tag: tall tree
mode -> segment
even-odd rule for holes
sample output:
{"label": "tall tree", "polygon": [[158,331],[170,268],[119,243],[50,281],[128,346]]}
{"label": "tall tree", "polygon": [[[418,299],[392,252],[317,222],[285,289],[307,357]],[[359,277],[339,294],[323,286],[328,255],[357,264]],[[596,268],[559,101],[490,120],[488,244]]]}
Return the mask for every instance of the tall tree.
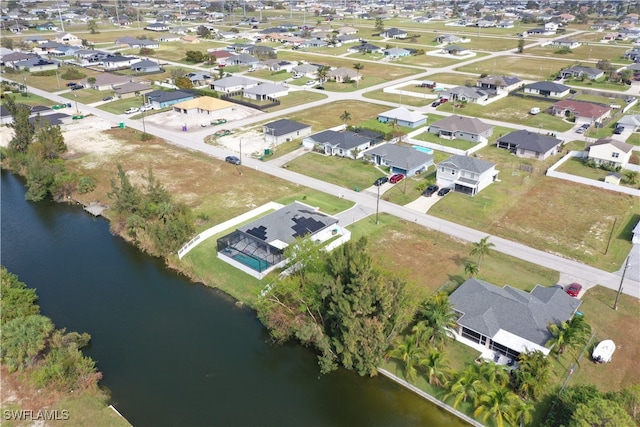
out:
{"label": "tall tree", "polygon": [[550,382],[551,376],[551,363],[544,353],[538,350],[521,353],[518,359],[518,368],[515,372],[514,380],[516,391],[525,398],[538,399],[543,393]]}
{"label": "tall tree", "polygon": [[357,75],[356,84],[358,88],[360,77],[360,72],[364,67],[364,65],[363,64],[358,62],[353,65],[353,68],[357,71]]}
{"label": "tall tree", "polygon": [[38,117],[36,121],[37,130],[35,131],[34,146],[38,145],[37,149],[40,153],[40,156],[45,159],[55,159],[59,158],[61,154],[67,152],[67,147],[59,125],[52,125],[47,118]]}
{"label": "tall tree", "polygon": [[511,419],[514,419],[516,410],[519,406],[519,399],[514,393],[504,386],[493,386],[488,392],[484,393],[479,397],[477,406],[474,412],[474,417],[482,416],[482,420],[486,422],[490,416],[498,427],[504,427],[506,422]]}
{"label": "tall tree", "polygon": [[3,362],[6,363],[11,371],[21,370],[33,363],[36,358],[45,348],[47,339],[54,328],[50,318],[35,314],[27,316],[15,318],[4,325],[2,331],[3,335],[2,339],[3,343],[0,353],[2,357]]}
{"label": "tall tree", "polygon": [[519,53],[523,53],[524,49],[525,43],[524,39],[521,38],[518,42],[517,51]]}
{"label": "tall tree", "polygon": [[457,328],[457,317],[449,300],[448,296],[444,293],[437,293],[422,303],[418,311],[418,318],[425,321],[427,325],[431,328],[432,334],[429,340],[431,344],[435,346],[439,345],[443,345],[446,340],[451,338],[452,334],[451,330]]}
{"label": "tall tree", "polygon": [[9,142],[9,149],[11,149],[21,153],[26,153],[28,146],[32,143],[35,132],[34,126],[29,120],[31,112],[30,107],[24,104],[16,104],[14,98],[11,96],[5,96],[5,105],[12,117],[12,123],[8,125],[14,132],[12,139]]}
{"label": "tall tree", "polygon": [[575,315],[569,320],[557,324],[549,324],[548,329],[552,336],[546,343],[546,347],[552,347],[552,351],[556,353],[558,358],[568,349],[574,349],[583,347],[587,342],[591,332],[591,328],[585,320],[583,316]]}
{"label": "tall tree", "polygon": [[457,408],[461,403],[471,399],[475,402],[484,390],[484,384],[476,368],[472,365],[468,365],[464,370],[459,372],[444,385],[450,390],[444,397],[445,401],[454,397],[453,408]]}
{"label": "tall tree", "polygon": [[479,241],[473,244],[472,250],[469,254],[478,256],[478,260],[477,264],[479,270],[481,263],[484,256],[488,255],[493,247],[495,246],[493,243],[488,241],[491,236],[486,236]]}
{"label": "tall tree", "polygon": [[344,124],[351,120],[351,114],[349,111],[345,110],[344,111],[340,116],[340,120],[342,120]]}
{"label": "tall tree", "polygon": [[382,32],[384,29],[384,25],[383,21],[381,17],[376,17],[375,19],[375,23],[374,25],[375,31],[380,32]]}
{"label": "tall tree", "polygon": [[96,20],[94,19],[90,19],[92,20],[87,21],[87,29],[89,30],[91,34],[96,34],[98,29],[98,24]]}
{"label": "tall tree", "polygon": [[34,289],[27,288],[25,283],[21,282],[16,275],[7,271],[5,267],[0,267],[0,294],[3,296],[0,299],[0,325],[4,325],[7,322],[19,317],[39,314],[39,307],[37,304],[37,296]]}
{"label": "tall tree", "polygon": [[464,267],[465,275],[466,273],[469,277],[473,277],[478,274],[478,265],[473,262],[469,261],[465,263],[465,269]]}
{"label": "tall tree", "polygon": [[430,384],[440,387],[445,383],[447,375],[448,361],[442,352],[432,348],[427,351],[427,355],[420,360],[420,367],[425,370],[426,376]]}
{"label": "tall tree", "polygon": [[598,397],[589,401],[588,403],[581,403],[577,404],[570,423],[568,427],[582,427],[605,426],[628,427],[634,427],[637,425],[631,417],[617,402]]}
{"label": "tall tree", "polygon": [[142,194],[130,181],[121,164],[117,163],[117,180],[112,178],[111,181],[111,192],[108,193],[108,197],[114,201],[113,208],[118,214],[130,214],[135,213],[141,209]]}
{"label": "tall tree", "polygon": [[414,382],[417,376],[417,370],[425,356],[425,349],[419,345],[414,335],[406,335],[401,341],[399,338],[392,348],[387,354],[387,356],[401,361],[404,365],[404,376],[407,381]]}
{"label": "tall tree", "polygon": [[322,66],[319,66],[317,72],[316,72],[318,79],[321,84],[325,82],[327,79],[328,74],[330,70],[330,67],[324,65],[320,65]]}

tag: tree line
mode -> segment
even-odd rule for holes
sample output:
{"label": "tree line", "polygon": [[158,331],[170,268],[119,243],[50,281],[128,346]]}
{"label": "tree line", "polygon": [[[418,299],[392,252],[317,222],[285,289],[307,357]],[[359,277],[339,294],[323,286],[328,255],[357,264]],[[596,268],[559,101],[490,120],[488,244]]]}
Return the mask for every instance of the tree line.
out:
{"label": "tree line", "polygon": [[46,387],[61,391],[96,389],[102,376],[97,370],[93,360],[83,355],[80,350],[90,342],[90,335],[86,333],[68,332],[64,329],[56,329],[51,319],[40,314],[40,308],[37,302],[38,298],[34,289],[30,289],[13,274],[7,271],[5,267],[0,267],[0,291],[2,295],[0,302],[0,325],[2,329],[2,345],[0,356],[2,363],[8,367],[10,372],[20,371],[28,381],[37,387]]}

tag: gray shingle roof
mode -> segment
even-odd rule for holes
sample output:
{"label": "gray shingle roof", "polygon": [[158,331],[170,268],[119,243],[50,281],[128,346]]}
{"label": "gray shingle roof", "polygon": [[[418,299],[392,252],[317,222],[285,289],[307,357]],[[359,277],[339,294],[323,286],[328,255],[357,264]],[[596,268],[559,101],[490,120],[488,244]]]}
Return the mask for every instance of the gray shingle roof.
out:
{"label": "gray shingle roof", "polygon": [[286,119],[281,119],[276,121],[265,124],[264,128],[270,129],[266,133],[275,136],[280,136],[289,134],[293,132],[308,128],[311,126]]}
{"label": "gray shingle roof", "polygon": [[495,163],[488,162],[477,158],[459,155],[455,155],[440,163],[440,165],[455,169],[473,172],[480,174],[494,167]]}
{"label": "gray shingle roof", "polygon": [[448,131],[453,132],[460,131],[475,134],[481,134],[494,127],[494,126],[487,124],[476,118],[466,117],[456,115],[452,115],[436,122],[430,125]]}
{"label": "gray shingle roof", "polygon": [[422,152],[410,147],[393,144],[383,144],[367,151],[365,154],[368,157],[372,155],[377,155],[385,159],[390,165],[403,169],[411,170],[423,165],[433,163],[433,155]]}
{"label": "gray shingle roof", "polygon": [[338,219],[323,213],[308,205],[299,202],[295,202],[237,229],[269,243],[278,240],[287,243],[291,243],[297,237],[303,237],[309,234],[314,234],[323,229],[337,223]]}
{"label": "gray shingle roof", "polygon": [[562,141],[556,138],[549,136],[531,132],[526,130],[519,130],[510,133],[498,139],[498,142],[504,142],[516,146],[521,149],[538,153],[545,153],[559,145]]}
{"label": "gray shingle roof", "polygon": [[526,85],[525,88],[535,89],[540,91],[559,92],[563,92],[569,89],[569,86],[552,82],[541,81]]}
{"label": "gray shingle roof", "polygon": [[371,141],[371,139],[349,131],[339,132],[332,130],[326,130],[310,136],[317,144],[328,144],[334,147],[339,147],[346,150],[349,150]]}
{"label": "gray shingle roof", "polygon": [[543,347],[551,336],[547,329],[548,323],[558,323],[570,319],[580,305],[582,301],[566,294],[561,287],[543,287],[538,285],[529,293],[519,290],[507,285],[502,288],[475,278],[466,280],[449,298],[456,311],[464,313],[458,320],[459,324],[491,338],[501,329],[523,338]]}

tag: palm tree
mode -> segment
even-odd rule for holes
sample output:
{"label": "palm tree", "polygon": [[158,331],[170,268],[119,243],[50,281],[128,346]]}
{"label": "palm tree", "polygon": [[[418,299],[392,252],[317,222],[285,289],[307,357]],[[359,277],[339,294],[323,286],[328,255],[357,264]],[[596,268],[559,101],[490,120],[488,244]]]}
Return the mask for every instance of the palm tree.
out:
{"label": "palm tree", "polygon": [[330,67],[324,65],[319,67],[316,73],[318,77],[318,79],[321,84],[325,82],[329,71],[330,71]]}
{"label": "palm tree", "polygon": [[540,351],[537,350],[521,353],[518,359],[518,369],[515,373],[515,381],[516,391],[525,398],[531,398],[536,399],[549,383],[551,372],[551,361]]}
{"label": "palm tree", "polygon": [[516,411],[519,406],[519,398],[514,393],[504,386],[495,386],[478,398],[478,403],[474,412],[474,418],[482,415],[482,419],[485,423],[490,416],[493,419],[497,427],[505,427],[505,421],[514,420]]}
{"label": "palm tree", "polygon": [[364,67],[365,66],[360,63],[355,63],[353,66],[353,67],[357,72],[357,76],[358,76],[356,80],[357,86],[358,88],[358,84],[360,79],[360,72]]}
{"label": "palm tree", "polygon": [[416,379],[417,373],[417,366],[419,362],[424,356],[424,349],[417,345],[416,338],[412,335],[406,335],[403,340],[398,342],[387,354],[387,356],[398,360],[404,363],[404,376],[407,381],[412,382]]}
{"label": "palm tree", "polygon": [[478,271],[478,264],[470,261],[465,263],[465,270],[464,268],[465,274],[466,274],[470,277],[477,275]]}
{"label": "palm tree", "polygon": [[416,344],[419,346],[424,344],[430,339],[433,334],[433,329],[424,321],[419,321],[412,327],[411,331],[416,339]]}
{"label": "palm tree", "polygon": [[531,403],[519,400],[514,409],[512,414],[508,416],[507,421],[513,426],[522,426],[529,425],[533,418],[532,413],[533,409],[533,405]]}
{"label": "palm tree", "polygon": [[553,336],[545,345],[552,348],[559,358],[567,349],[580,347],[585,345],[591,332],[591,328],[586,322],[582,316],[576,315],[568,321],[562,322],[559,324],[548,324],[548,330]]}
{"label": "palm tree", "polygon": [[426,370],[426,375],[430,384],[440,387],[444,384],[446,376],[446,370],[448,367],[448,360],[444,357],[443,353],[434,349],[430,349],[425,357],[420,360],[420,367]]}
{"label": "palm tree", "polygon": [[428,326],[432,329],[432,335],[429,342],[433,345],[442,344],[449,338],[454,337],[451,330],[457,328],[457,316],[446,294],[441,292],[432,296],[426,301],[422,305],[419,312],[420,318],[424,320]]}
{"label": "palm tree", "polygon": [[633,185],[637,182],[637,179],[638,173],[634,171],[626,171],[625,174],[625,180],[628,184]]}
{"label": "palm tree", "polygon": [[490,253],[491,248],[495,246],[495,245],[487,240],[491,237],[490,236],[483,237],[479,242],[473,243],[473,247],[470,253],[472,255],[478,255],[478,260],[477,264],[479,270],[481,261],[484,256]]}
{"label": "palm tree", "polygon": [[469,365],[465,370],[457,373],[457,375],[445,384],[449,387],[449,392],[444,396],[444,400],[454,397],[453,408],[457,408],[461,402],[466,402],[469,397],[475,402],[482,393],[484,389],[483,383],[476,369],[473,365]]}
{"label": "palm tree", "polygon": [[351,114],[346,110],[341,114],[340,118],[346,125],[346,122],[351,120]]}
{"label": "palm tree", "polygon": [[487,386],[499,386],[506,387],[509,381],[509,377],[504,368],[490,362],[486,362],[479,365],[473,365],[477,367],[477,371],[481,378],[484,379]]}

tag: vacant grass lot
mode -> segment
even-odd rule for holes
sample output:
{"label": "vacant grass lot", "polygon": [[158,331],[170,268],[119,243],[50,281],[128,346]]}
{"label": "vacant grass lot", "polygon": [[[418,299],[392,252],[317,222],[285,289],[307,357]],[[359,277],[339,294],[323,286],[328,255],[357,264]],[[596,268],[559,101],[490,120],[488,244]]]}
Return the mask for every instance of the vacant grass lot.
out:
{"label": "vacant grass lot", "polygon": [[402,96],[398,94],[388,93],[383,92],[383,90],[375,90],[377,91],[367,92],[362,95],[366,98],[398,103],[398,105],[413,107],[421,107],[429,105],[435,100],[431,98],[426,98],[419,96],[410,96],[406,95]]}
{"label": "vacant grass lot", "polygon": [[[568,258],[575,259],[608,271],[615,271],[620,268],[631,247],[631,230],[640,216],[640,202],[634,197],[561,180],[549,178],[543,175],[547,167],[557,160],[558,156],[543,162],[518,158],[503,150],[488,146],[477,153],[480,158],[496,163],[500,181],[491,185],[474,197],[467,197],[457,193],[449,195],[429,210],[430,214],[469,226],[549,252],[562,254]],[[533,166],[534,170],[531,174],[520,165]],[[608,238],[612,234],[609,252],[605,254]]]}
{"label": "vacant grass lot", "polygon": [[442,83],[452,85],[463,86],[470,82],[474,86],[476,81],[479,77],[479,74],[473,74],[451,73],[435,73],[424,78],[424,80],[431,80],[437,83]]}
{"label": "vacant grass lot", "polygon": [[580,80],[572,79],[565,82],[567,85],[579,87],[584,87],[590,89],[610,90],[615,91],[625,91],[629,89],[629,85],[621,83],[616,83],[607,81],[603,79],[597,81],[589,80],[590,79]]}
{"label": "vacant grass lot", "polygon": [[460,104],[456,103],[458,107],[454,110],[452,102],[448,102],[438,107],[439,111],[453,112],[465,115],[524,125],[545,130],[558,131],[562,132],[568,130],[572,127],[571,123],[564,122],[562,118],[545,113],[534,115],[529,113],[532,107],[539,107],[542,111],[552,104],[534,99],[512,96],[499,100],[485,106],[471,103],[464,104],[463,108],[459,108]]}
{"label": "vacant grass lot", "polygon": [[[557,171],[568,173],[574,175],[583,177],[600,181],[604,181],[605,177],[609,172],[599,168],[592,168],[584,165],[581,158],[572,158],[561,166]],[[640,182],[637,182],[633,185],[629,185],[624,182],[624,171],[621,172],[623,178],[620,185],[631,188],[640,189]]]}
{"label": "vacant grass lot", "polygon": [[591,61],[596,62],[601,59],[607,59],[615,63],[620,63],[627,64],[632,62],[622,57],[626,49],[609,45],[595,44],[584,44],[565,54],[560,54],[556,53],[560,48],[548,46],[546,47],[533,47],[526,50],[526,53],[531,55],[552,57],[560,59],[572,59],[582,61]]}
{"label": "vacant grass lot", "polygon": [[389,107],[380,105],[364,103],[360,101],[340,101],[308,109],[302,110],[288,117],[289,120],[300,121],[310,125],[316,130],[325,129],[339,125],[343,123],[340,117],[344,111],[349,111],[351,118],[349,124],[356,125],[362,122],[376,117],[380,113],[389,110]]}
{"label": "vacant grass lot", "polygon": [[317,153],[311,152],[303,155],[287,163],[288,168],[293,171],[351,189],[357,188],[362,189],[370,187],[373,183],[382,173],[372,165],[360,160],[355,160],[333,156],[327,156]]}
{"label": "vacant grass lot", "polygon": [[[557,73],[562,69],[567,68],[573,65],[577,65],[577,62],[554,60],[556,59],[547,59],[543,61],[539,58],[533,58],[514,55],[495,58],[463,66],[455,70],[465,72],[476,74],[486,73],[487,74],[499,74],[514,75],[524,79],[539,80],[544,80]],[[592,66],[596,65],[582,62],[582,65]]]}

